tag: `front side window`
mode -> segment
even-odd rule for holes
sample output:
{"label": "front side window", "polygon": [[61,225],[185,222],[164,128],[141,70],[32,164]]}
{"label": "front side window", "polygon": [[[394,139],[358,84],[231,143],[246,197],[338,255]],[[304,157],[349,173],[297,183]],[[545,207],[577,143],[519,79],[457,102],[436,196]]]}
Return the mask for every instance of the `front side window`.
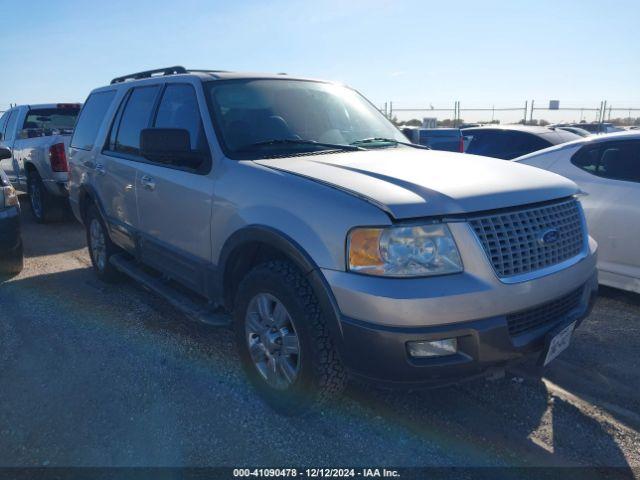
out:
{"label": "front side window", "polygon": [[184,84],[169,84],[166,88],[161,99],[156,116],[154,126],[160,128],[169,128],[184,129],[189,132],[191,147],[192,151],[207,153],[208,148],[204,132],[197,100],[196,93],[192,85]]}
{"label": "front side window", "polygon": [[640,182],[640,142],[636,141],[627,141],[625,142],[617,142],[605,143],[595,146],[589,146],[581,150],[575,154],[571,161],[575,166],[594,175],[611,179],[635,182]]}
{"label": "front side window", "polygon": [[[0,137],[4,132],[5,127],[10,115],[10,112],[8,111],[6,112],[4,112],[2,116],[0,118]],[[0,139],[1,141],[1,137]]]}
{"label": "front side window", "polygon": [[18,110],[12,110],[8,119],[3,136],[3,140],[12,139],[14,130],[18,120],[19,112]]}
{"label": "front side window", "polygon": [[72,147],[85,150],[91,150],[93,146],[107,111],[111,104],[116,94],[115,90],[94,93],[89,96],[80,113],[71,142]]}
{"label": "front side window", "polygon": [[[269,155],[284,155],[325,150],[327,146],[313,145],[312,142],[347,146],[365,139],[388,139],[406,142],[406,138],[374,107],[358,93],[346,87],[327,83],[309,81],[278,79],[257,79],[250,80],[214,81],[204,85],[210,102],[212,116],[227,155],[234,159],[252,158]],[[275,140],[279,143],[268,143]]]}
{"label": "front side window", "polygon": [[139,155],[140,147],[140,134],[143,129],[148,128],[159,87],[155,84],[154,86],[134,88],[126,101],[120,120],[118,125],[114,125],[115,131],[115,151],[133,155]]}

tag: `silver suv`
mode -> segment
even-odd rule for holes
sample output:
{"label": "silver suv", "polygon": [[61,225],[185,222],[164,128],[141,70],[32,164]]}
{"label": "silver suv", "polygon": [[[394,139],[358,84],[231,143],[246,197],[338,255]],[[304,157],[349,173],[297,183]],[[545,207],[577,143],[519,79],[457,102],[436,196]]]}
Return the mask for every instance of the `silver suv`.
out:
{"label": "silver suv", "polygon": [[380,112],[357,92],[340,84],[285,76],[187,70],[175,67],[119,77],[90,94],[81,112],[70,147],[70,199],[74,213],[86,226],[89,249],[97,276],[109,282],[123,272],[149,287],[194,319],[217,325],[233,324],[242,362],[250,379],[267,401],[284,413],[295,413],[340,391],[349,374],[382,383],[413,386],[446,383],[484,374],[533,353],[546,364],[568,345],[573,329],[587,314],[597,287],[595,264],[596,244],[587,234],[576,185],[563,177],[532,167],[476,156],[430,150],[410,143]]}

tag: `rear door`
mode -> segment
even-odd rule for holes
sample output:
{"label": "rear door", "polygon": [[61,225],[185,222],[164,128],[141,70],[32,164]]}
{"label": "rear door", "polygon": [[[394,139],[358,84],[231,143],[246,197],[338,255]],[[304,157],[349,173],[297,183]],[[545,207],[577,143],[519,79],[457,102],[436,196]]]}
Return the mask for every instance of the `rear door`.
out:
{"label": "rear door", "polygon": [[582,200],[590,232],[599,245],[598,262],[600,270],[604,273],[612,273],[619,276],[640,279],[640,257],[637,244],[640,234],[640,140],[601,142],[594,145],[587,145],[581,149],[569,161],[556,163],[553,168],[556,172],[567,176],[575,181],[588,194]]}
{"label": "rear door", "polygon": [[189,167],[174,163],[155,163],[148,160],[138,165],[139,171],[136,186],[141,235],[140,247],[144,262],[182,283],[195,291],[205,294],[205,280],[206,270],[211,260],[211,248],[210,227],[212,208],[213,182],[208,176],[211,166],[210,151],[204,131],[201,113],[205,109],[200,107],[196,88],[190,83],[168,83],[163,91],[153,123],[153,127],[186,129],[189,133],[192,151],[200,163]]}
{"label": "rear door", "polygon": [[124,97],[115,116],[103,150],[97,157],[93,166],[95,172],[94,185],[102,202],[114,241],[125,248],[134,250],[136,236],[139,226],[136,192],[136,181],[138,170],[143,160],[140,154],[140,136],[141,130],[150,126],[153,112],[161,86],[156,84],[131,88]]}

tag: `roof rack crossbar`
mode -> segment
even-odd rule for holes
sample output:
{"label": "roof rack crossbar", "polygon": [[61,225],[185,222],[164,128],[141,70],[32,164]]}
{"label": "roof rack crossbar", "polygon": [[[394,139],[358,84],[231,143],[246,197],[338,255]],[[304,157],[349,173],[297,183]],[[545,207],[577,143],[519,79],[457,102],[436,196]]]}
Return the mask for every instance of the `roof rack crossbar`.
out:
{"label": "roof rack crossbar", "polygon": [[158,75],[166,76],[167,75],[181,74],[188,73],[184,67],[180,66],[173,66],[169,67],[139,72],[115,78],[111,80],[110,84],[120,83],[124,82],[128,80],[134,80],[148,78]]}

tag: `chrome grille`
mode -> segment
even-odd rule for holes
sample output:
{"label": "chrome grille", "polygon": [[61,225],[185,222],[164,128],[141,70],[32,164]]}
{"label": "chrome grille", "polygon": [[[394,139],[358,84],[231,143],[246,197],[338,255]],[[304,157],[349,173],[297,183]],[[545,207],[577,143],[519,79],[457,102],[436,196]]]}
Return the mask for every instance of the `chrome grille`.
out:
{"label": "chrome grille", "polygon": [[547,325],[550,325],[562,319],[579,306],[582,298],[583,286],[566,295],[550,302],[530,309],[508,315],[507,320],[509,333],[513,336]]}
{"label": "chrome grille", "polygon": [[[469,218],[469,222],[479,239],[498,276],[504,278],[528,273],[563,262],[579,254],[584,246],[584,232],[580,205],[576,199],[571,198],[557,202],[534,207],[530,206],[489,215]],[[541,236],[551,229],[558,231],[557,239],[554,243],[546,244],[541,241]]]}

